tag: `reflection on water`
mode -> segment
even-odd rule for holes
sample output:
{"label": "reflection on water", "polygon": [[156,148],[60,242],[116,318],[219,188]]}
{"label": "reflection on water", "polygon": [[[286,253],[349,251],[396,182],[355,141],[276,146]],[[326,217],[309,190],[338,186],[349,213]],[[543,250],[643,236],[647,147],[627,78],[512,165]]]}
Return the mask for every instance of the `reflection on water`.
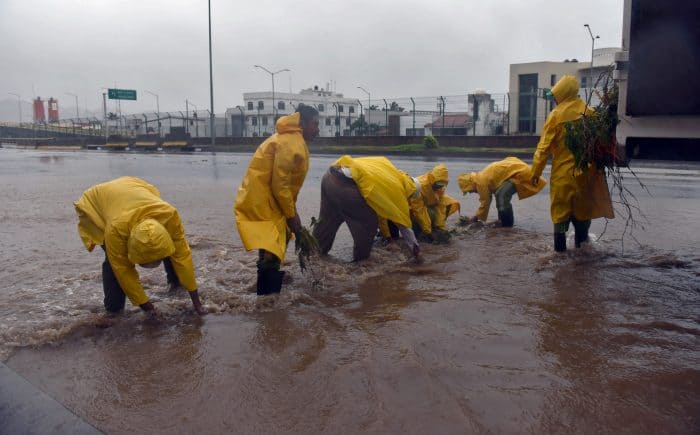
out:
{"label": "reflection on water", "polygon": [[[322,289],[312,287],[312,276],[301,274],[291,248],[284,266],[294,278],[279,296],[257,297],[254,292],[256,254],[243,251],[231,214],[235,193],[250,155],[164,155],[71,153],[1,150],[0,171],[2,210],[3,240],[0,299],[0,358],[62,403],[106,432],[383,433],[467,433],[560,432],[583,433],[697,432],[700,427],[700,292],[700,257],[696,248],[700,235],[700,166],[651,164],[636,168],[653,197],[631,184],[650,223],[637,236],[642,245],[626,242],[624,254],[620,248],[621,222],[611,221],[603,237],[585,248],[558,255],[552,252],[547,193],[515,204],[516,227],[510,230],[475,226],[461,229],[450,245],[424,245],[425,264],[416,266],[402,249],[376,247],[368,261],[350,264],[352,245],[347,229],[342,227],[330,257],[313,261],[314,276],[322,281]],[[146,290],[164,315],[160,322],[149,321],[133,306],[117,317],[103,313],[99,256],[85,252],[76,233],[72,203],[89,185],[122,175],[140,176],[157,185],[165,199],[180,209],[191,246],[202,299],[212,313],[202,319],[192,313],[187,293],[167,294],[163,270],[140,270]],[[298,206],[305,222],[318,212],[320,177],[335,157],[314,157]],[[435,163],[413,159],[393,159],[398,166],[417,176]],[[482,168],[485,160],[446,162],[452,175]],[[459,195],[453,182],[447,189],[469,214],[478,206],[476,197]],[[600,236],[604,227],[597,221],[591,231]]]}

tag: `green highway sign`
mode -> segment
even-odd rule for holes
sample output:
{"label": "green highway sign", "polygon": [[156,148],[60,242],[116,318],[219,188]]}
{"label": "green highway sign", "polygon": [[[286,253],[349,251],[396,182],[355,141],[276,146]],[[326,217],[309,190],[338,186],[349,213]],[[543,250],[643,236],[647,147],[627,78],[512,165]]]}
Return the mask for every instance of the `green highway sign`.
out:
{"label": "green highway sign", "polygon": [[110,88],[108,91],[108,99],[129,100],[137,100],[136,90],[122,89],[114,89]]}

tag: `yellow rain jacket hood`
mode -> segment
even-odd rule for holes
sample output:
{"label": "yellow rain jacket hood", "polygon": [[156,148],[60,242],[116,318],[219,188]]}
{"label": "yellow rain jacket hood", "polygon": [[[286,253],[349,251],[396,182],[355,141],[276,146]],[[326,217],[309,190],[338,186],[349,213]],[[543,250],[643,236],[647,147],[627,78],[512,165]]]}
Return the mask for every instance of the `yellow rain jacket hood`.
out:
{"label": "yellow rain jacket hood", "polygon": [[533,186],[530,181],[531,168],[528,164],[515,157],[507,157],[506,159],[489,164],[481,171],[477,173],[466,173],[459,176],[458,181],[461,190],[464,194],[475,191],[479,194],[480,206],[476,213],[477,218],[482,221],[486,221],[492,199],[492,195],[506,180],[511,180],[515,186],[518,196],[520,200],[533,196],[544,188],[546,181],[543,177],[539,177],[537,186]]}
{"label": "yellow rain jacket hood", "polygon": [[[445,187],[437,191],[433,190],[433,185],[438,182],[446,187],[449,182],[449,176],[447,168],[444,164],[438,164],[430,171],[418,177],[420,187],[421,195],[410,199],[411,218],[421,229],[425,233],[430,233],[433,227],[444,230],[446,225],[446,218],[456,212],[460,211],[460,203],[445,193]],[[433,210],[434,219],[431,220],[429,210]]]}
{"label": "yellow rain jacket hood", "polygon": [[133,305],[140,305],[148,301],[134,265],[147,263],[169,257],[181,285],[189,291],[195,291],[197,287],[190,248],[185,239],[184,228],[176,209],[161,199],[159,191],[153,186],[143,180],[133,177],[123,177],[96,185],[85,191],[78,201],[74,204],[79,219],[78,232],[87,250],[92,251],[96,245],[104,245],[109,262],[120,285]]}
{"label": "yellow rain jacket hood", "polygon": [[333,166],[349,168],[354,182],[356,183],[362,196],[379,217],[381,232],[386,236],[389,232],[385,222],[388,220],[411,229],[411,222],[409,210],[409,197],[417,194],[416,184],[409,175],[399,170],[386,157],[368,157],[354,158],[348,155],[344,155],[331,165]]}
{"label": "yellow rain jacket hood", "polygon": [[531,176],[541,176],[550,154],[552,155],[552,166],[550,180],[551,219],[554,224],[565,222],[572,216],[579,220],[588,220],[600,217],[614,218],[614,215],[605,177],[593,167],[589,167],[588,171],[582,172],[576,169],[573,155],[565,143],[565,123],[580,118],[586,112],[593,112],[578,95],[579,85],[575,77],[565,74],[551,90],[558,104],[547,117],[534,155]]}
{"label": "yellow rain jacket hood", "polygon": [[263,249],[284,260],[287,243],[287,228],[286,219],[293,218],[296,214],[296,205],[297,197],[307,174],[309,161],[309,152],[302,134],[299,112],[279,118],[276,124],[276,133],[264,141],[257,149],[253,156],[237,194],[234,209],[238,231],[246,250]]}
{"label": "yellow rain jacket hood", "polygon": [[127,246],[128,250],[128,259],[135,264],[144,264],[154,262],[170,256],[175,252],[175,246],[166,229],[160,223],[153,219],[145,219],[131,230]]}

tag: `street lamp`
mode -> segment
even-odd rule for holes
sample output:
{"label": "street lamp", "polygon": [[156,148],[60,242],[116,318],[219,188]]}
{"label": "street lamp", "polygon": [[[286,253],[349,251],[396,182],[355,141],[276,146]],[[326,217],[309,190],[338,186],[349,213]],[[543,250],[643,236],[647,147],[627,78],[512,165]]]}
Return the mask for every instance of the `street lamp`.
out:
{"label": "street lamp", "polygon": [[370,133],[371,117],[371,96],[369,91],[360,86],[356,87],[361,90],[367,94],[368,98],[368,113],[367,122],[368,130],[368,134]]}
{"label": "street lamp", "polygon": [[158,135],[161,136],[161,123],[160,119],[159,100],[159,95],[150,91],[146,90],[145,92],[155,97],[156,98],[157,110]]}
{"label": "street lamp", "polygon": [[208,26],[209,48],[209,59],[210,81],[210,129],[211,143],[212,153],[215,153],[215,142],[214,119],[214,107],[213,84],[213,78],[212,55],[211,28],[211,0],[208,0]]}
{"label": "street lamp", "polygon": [[20,95],[15,93],[9,92],[8,94],[15,96],[18,98],[18,106],[19,122],[20,126],[22,123],[22,118],[21,103],[21,99]]}
{"label": "street lamp", "polygon": [[70,93],[66,93],[66,95],[69,95],[74,97],[75,98],[76,108],[76,117],[77,119],[81,118],[79,116],[78,97],[76,94]]}
{"label": "street lamp", "polygon": [[286,68],[278,71],[272,72],[263,66],[259,65],[254,65],[255,68],[259,68],[265,71],[269,74],[271,75],[272,87],[272,94],[273,116],[275,123],[276,121],[276,114],[275,95],[275,91],[274,78],[275,74],[277,74],[281,72],[288,72],[292,71]]}
{"label": "street lamp", "polygon": [[187,99],[185,100],[186,106],[185,116],[186,126],[186,132],[189,132],[189,106],[190,104],[194,106],[195,108],[195,114],[198,106],[196,105]]}
{"label": "street lamp", "polygon": [[592,90],[594,86],[593,81],[593,59],[594,51],[595,39],[599,39],[599,35],[594,36],[589,25],[590,24],[584,24],[584,27],[586,27],[588,31],[591,38],[592,43],[591,54],[590,77],[589,79],[590,81],[589,87],[591,88],[591,93],[592,95]]}

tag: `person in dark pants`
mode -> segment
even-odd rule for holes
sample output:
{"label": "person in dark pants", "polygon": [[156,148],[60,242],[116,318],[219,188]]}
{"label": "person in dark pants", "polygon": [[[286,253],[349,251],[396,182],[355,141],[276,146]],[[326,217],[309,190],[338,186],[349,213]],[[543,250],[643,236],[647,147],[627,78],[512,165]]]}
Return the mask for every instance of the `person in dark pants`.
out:
{"label": "person in dark pants", "polygon": [[353,260],[358,261],[369,257],[373,241],[377,232],[378,220],[376,213],[370,207],[362,196],[357,186],[353,180],[343,175],[337,167],[331,167],[322,178],[321,187],[321,206],[319,214],[320,219],[314,228],[314,235],[319,242],[321,252],[325,254],[331,249],[338,229],[342,223],[346,223],[353,238]]}
{"label": "person in dark pants", "polygon": [[303,229],[296,207],[297,197],[305,179],[309,164],[309,154],[307,143],[311,142],[319,133],[319,119],[318,112],[315,108],[300,103],[295,113],[280,117],[275,124],[276,133],[265,140],[257,149],[253,156],[237,193],[234,208],[238,232],[246,250],[258,250],[256,292],[259,296],[280,293],[285,272],[279,269],[284,260],[288,242],[292,233],[297,234]]}
{"label": "person in dark pants", "polygon": [[490,163],[482,171],[461,174],[458,178],[458,183],[463,194],[475,193],[479,195],[480,206],[470,222],[482,221],[486,222],[492,198],[495,197],[500,226],[511,228],[514,224],[514,215],[511,200],[513,196],[517,194],[519,199],[525,199],[536,194],[544,188],[546,181],[543,177],[538,176],[534,184],[531,184],[530,173],[531,169],[529,165],[515,157],[508,157],[502,160]]}
{"label": "person in dark pants", "polygon": [[113,313],[124,309],[126,296],[133,305],[153,314],[157,314],[154,306],[143,289],[136,267],[153,268],[164,262],[171,291],[181,286],[187,289],[196,312],[203,315],[207,311],[202,307],[197,289],[191,251],[185,239],[185,232],[177,210],[161,198],[158,189],[143,180],[133,177],[122,177],[93,186],[85,191],[74,205],[78,218],[78,232],[87,250],[92,252],[95,246],[101,246],[106,255],[102,268],[105,309]]}
{"label": "person in dark pants", "polygon": [[409,198],[420,196],[420,186],[417,181],[398,169],[386,157],[364,157],[356,158],[346,155],[334,162],[323,177],[321,187],[321,204],[318,223],[314,226],[313,235],[318,240],[321,253],[326,255],[331,248],[340,225],[346,223],[353,238],[353,261],[359,261],[369,257],[374,239],[379,228],[383,237],[387,240],[391,239],[389,223],[393,222],[416,260],[420,260],[420,248],[412,228],[409,205]]}
{"label": "person in dark pants", "polygon": [[[115,274],[110,264],[107,256],[105,247],[101,246],[106,255],[102,265],[102,278],[104,297],[104,305],[106,310],[111,313],[117,313],[125,308],[126,295],[121,287]],[[170,258],[164,258],[162,262],[166,273],[169,290],[171,292],[178,288],[180,284]],[[140,265],[147,268],[148,265]],[[153,268],[158,266],[157,263]]]}

